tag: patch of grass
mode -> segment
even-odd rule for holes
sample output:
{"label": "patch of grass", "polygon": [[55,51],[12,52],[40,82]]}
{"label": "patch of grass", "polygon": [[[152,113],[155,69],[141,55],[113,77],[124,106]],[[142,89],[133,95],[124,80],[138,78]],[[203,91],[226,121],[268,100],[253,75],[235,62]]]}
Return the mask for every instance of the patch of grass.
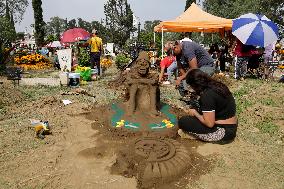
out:
{"label": "patch of grass", "polygon": [[35,71],[30,71],[25,73],[23,76],[25,78],[59,78],[59,71],[51,70],[41,71],[43,70],[33,70]]}
{"label": "patch of grass", "polygon": [[279,128],[277,125],[272,122],[272,120],[268,119],[266,120],[265,120],[256,124],[256,127],[259,128],[262,133],[274,134],[278,132]]}
{"label": "patch of grass", "polygon": [[244,112],[246,109],[254,104],[252,101],[245,99],[238,99],[240,100],[236,100],[236,107],[237,113],[238,115]]}
{"label": "patch of grass", "polygon": [[243,96],[247,94],[249,94],[250,89],[247,87],[241,87],[241,88],[233,93],[234,97],[238,100],[239,99]]}
{"label": "patch of grass", "polygon": [[5,115],[6,112],[6,108],[4,104],[0,102],[0,116],[3,115]]}
{"label": "patch of grass", "polygon": [[277,105],[276,101],[274,99],[270,98],[265,98],[267,99],[262,99],[261,102],[261,104],[268,106],[276,107]]}
{"label": "patch of grass", "polygon": [[60,93],[60,92],[63,88],[59,86],[45,86],[37,85],[39,86],[28,87],[26,86],[21,88],[21,90],[23,93],[23,94],[27,100],[34,100],[38,99],[43,96],[48,96]]}

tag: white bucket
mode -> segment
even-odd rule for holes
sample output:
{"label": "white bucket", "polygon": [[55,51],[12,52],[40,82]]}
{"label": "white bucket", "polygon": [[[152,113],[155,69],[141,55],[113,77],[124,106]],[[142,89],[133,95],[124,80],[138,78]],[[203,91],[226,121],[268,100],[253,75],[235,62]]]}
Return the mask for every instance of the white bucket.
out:
{"label": "white bucket", "polygon": [[80,80],[80,73],[69,73],[69,78],[79,78]]}

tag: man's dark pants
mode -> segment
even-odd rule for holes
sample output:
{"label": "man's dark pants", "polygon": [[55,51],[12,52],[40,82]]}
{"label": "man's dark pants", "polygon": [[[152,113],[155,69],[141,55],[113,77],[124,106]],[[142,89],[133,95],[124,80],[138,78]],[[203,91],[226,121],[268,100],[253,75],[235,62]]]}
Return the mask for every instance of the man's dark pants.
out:
{"label": "man's dark pants", "polygon": [[96,65],[98,71],[98,75],[100,75],[100,59],[101,53],[99,52],[91,52],[90,55],[91,66],[92,70]]}

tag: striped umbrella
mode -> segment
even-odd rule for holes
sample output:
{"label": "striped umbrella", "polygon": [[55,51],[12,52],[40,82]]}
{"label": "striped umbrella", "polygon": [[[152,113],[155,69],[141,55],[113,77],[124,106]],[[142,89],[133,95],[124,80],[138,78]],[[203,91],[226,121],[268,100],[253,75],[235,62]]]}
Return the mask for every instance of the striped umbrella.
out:
{"label": "striped umbrella", "polygon": [[243,15],[233,20],[232,33],[234,35],[244,44],[248,45],[252,45],[256,46],[265,47],[271,44],[276,41],[277,41],[278,37],[279,34],[277,25],[265,16],[263,15],[249,13],[244,15]]}

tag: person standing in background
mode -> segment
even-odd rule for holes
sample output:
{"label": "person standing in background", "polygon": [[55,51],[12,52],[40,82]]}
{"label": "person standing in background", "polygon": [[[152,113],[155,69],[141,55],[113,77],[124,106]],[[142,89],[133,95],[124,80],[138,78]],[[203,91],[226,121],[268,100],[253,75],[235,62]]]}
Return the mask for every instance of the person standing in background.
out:
{"label": "person standing in background", "polygon": [[99,36],[98,38],[98,33],[96,29],[93,29],[92,32],[92,36],[87,42],[87,44],[89,44],[91,49],[90,56],[91,66],[92,70],[96,66],[99,76],[101,74],[100,63],[100,58],[103,51],[103,43],[101,38]]}
{"label": "person standing in background", "polygon": [[193,33],[189,32],[185,32],[184,34],[184,38],[180,41],[182,42],[187,41],[192,42],[191,35]]}
{"label": "person standing in background", "polygon": [[247,72],[247,66],[249,62],[249,58],[253,56],[251,55],[257,54],[258,52],[255,47],[251,45],[247,45],[243,44],[240,40],[237,39],[234,51],[234,55],[235,55],[237,59],[235,64],[235,79],[242,80],[244,80],[245,77]]}
{"label": "person standing in background", "polygon": [[167,55],[166,57],[161,60],[160,65],[160,69],[161,69],[159,77],[159,83],[161,83],[163,79],[165,72],[167,73],[167,80],[163,83],[165,84],[169,84],[173,81],[171,79],[173,72],[174,74],[177,69],[177,65],[176,58],[174,55],[173,50],[173,42],[169,42],[165,44],[164,49]]}

